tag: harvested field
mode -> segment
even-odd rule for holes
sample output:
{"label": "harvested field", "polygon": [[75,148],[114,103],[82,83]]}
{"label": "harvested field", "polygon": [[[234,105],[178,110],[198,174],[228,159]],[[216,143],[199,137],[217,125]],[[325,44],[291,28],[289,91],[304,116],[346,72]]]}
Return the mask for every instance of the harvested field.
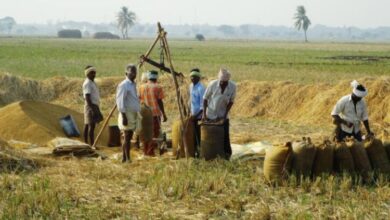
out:
{"label": "harvested field", "polygon": [[[373,183],[365,184],[356,176],[340,174],[309,179],[298,179],[292,176],[275,188],[266,183],[262,171],[263,157],[245,160],[207,162],[193,159],[173,160],[171,153],[156,158],[142,157],[140,150],[131,149],[132,164],[122,164],[120,148],[101,147],[97,158],[55,157],[49,156],[52,150],[46,143],[56,137],[64,137],[58,121],[61,116],[72,114],[82,132],[84,102],[82,97],[83,67],[89,63],[98,66],[97,83],[100,89],[102,110],[105,117],[113,105],[116,86],[123,78],[123,66],[130,61],[135,62],[150,44],[149,40],[109,41],[41,39],[15,39],[1,39],[0,53],[0,162],[3,166],[0,175],[0,218],[9,219],[246,219],[359,219],[390,219],[390,182],[388,176],[379,176]],[[323,139],[332,135],[333,129],[330,113],[335,102],[342,96],[350,93],[350,81],[355,78],[366,85],[369,91],[367,99],[372,129],[378,136],[383,132],[383,140],[389,140],[388,129],[390,121],[390,78],[388,53],[390,44],[296,43],[244,41],[210,41],[204,42],[172,41],[171,48],[177,70],[185,72],[195,66],[200,67],[205,76],[202,82],[206,84],[215,77],[215,73],[221,65],[227,65],[237,82],[238,90],[237,99],[231,113],[231,143],[244,144],[259,141],[269,142],[274,144],[297,140],[304,136],[311,137],[314,143],[321,143]],[[169,120],[163,124],[163,130],[170,136],[172,122],[178,118],[173,82],[167,74],[159,78],[166,94],[165,105]],[[188,81],[181,86],[182,93],[187,92]],[[107,139],[105,135],[99,145],[104,146]],[[110,123],[116,123],[116,116]],[[147,66],[141,72],[151,67]]]}

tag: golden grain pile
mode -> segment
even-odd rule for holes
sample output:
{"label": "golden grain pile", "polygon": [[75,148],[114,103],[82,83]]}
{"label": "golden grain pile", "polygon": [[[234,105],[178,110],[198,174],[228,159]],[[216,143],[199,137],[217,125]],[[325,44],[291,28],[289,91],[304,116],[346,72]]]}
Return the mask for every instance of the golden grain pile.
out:
{"label": "golden grain pile", "polygon": [[[78,112],[62,106],[38,101],[20,101],[6,106],[0,109],[0,133],[3,138],[9,140],[13,139],[14,140],[37,144],[40,145],[44,145],[49,141],[57,137],[64,137],[65,135],[59,123],[59,119],[69,114],[73,116],[82,135],[83,131],[83,115]],[[107,136],[107,132],[104,132],[100,142],[101,145],[106,145],[108,139]]]}

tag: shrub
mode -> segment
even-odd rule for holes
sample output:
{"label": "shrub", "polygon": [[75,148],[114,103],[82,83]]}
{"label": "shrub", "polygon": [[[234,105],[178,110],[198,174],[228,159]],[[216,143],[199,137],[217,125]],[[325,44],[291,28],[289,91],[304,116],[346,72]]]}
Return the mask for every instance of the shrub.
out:
{"label": "shrub", "polygon": [[196,34],[195,38],[199,41],[205,41],[205,39],[204,35],[200,34]]}
{"label": "shrub", "polygon": [[93,36],[94,39],[119,39],[121,38],[117,35],[113,34],[109,32],[96,32]]}
{"label": "shrub", "polygon": [[82,38],[82,35],[80,30],[76,29],[66,29],[58,31],[58,37],[61,38]]}

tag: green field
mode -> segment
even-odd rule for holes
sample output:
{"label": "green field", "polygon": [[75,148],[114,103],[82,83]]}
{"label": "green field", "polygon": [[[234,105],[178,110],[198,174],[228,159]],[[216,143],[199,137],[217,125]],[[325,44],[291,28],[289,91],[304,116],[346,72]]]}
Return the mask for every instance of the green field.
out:
{"label": "green field", "polygon": [[[390,44],[328,43],[271,42],[255,41],[208,41],[204,42],[175,40],[170,40],[170,45],[176,70],[187,73],[193,67],[199,67],[206,76],[214,77],[221,66],[229,68],[234,75],[234,80],[287,80],[304,83],[321,82],[333,82],[338,80],[371,76],[390,75]],[[124,64],[138,62],[138,57],[146,51],[152,42],[152,39],[118,40],[93,40],[89,39],[73,40],[42,38],[0,38],[0,72],[7,72],[18,75],[41,79],[59,75],[74,77],[83,77],[83,68],[89,64],[97,66],[100,76],[113,76],[122,75]],[[151,57],[160,62],[159,51],[155,50]],[[147,66],[142,71],[151,68]]]}

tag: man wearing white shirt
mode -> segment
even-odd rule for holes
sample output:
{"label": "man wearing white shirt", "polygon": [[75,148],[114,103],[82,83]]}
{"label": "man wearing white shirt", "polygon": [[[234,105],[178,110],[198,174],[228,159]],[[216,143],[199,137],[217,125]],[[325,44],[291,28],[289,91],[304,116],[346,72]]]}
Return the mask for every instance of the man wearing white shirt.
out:
{"label": "man wearing white shirt", "polygon": [[94,131],[97,123],[102,122],[103,118],[99,108],[100,102],[100,97],[99,90],[94,80],[96,76],[96,68],[92,66],[87,66],[84,71],[86,78],[82,86],[83,90],[83,96],[85,101],[84,110],[84,140],[88,145],[88,136],[89,138],[89,142],[91,146],[94,144]]}
{"label": "man wearing white shirt", "polygon": [[224,144],[226,159],[230,159],[232,152],[230,142],[228,113],[233,105],[236,95],[236,84],[230,81],[231,75],[229,71],[225,69],[220,69],[218,76],[218,80],[215,80],[209,83],[208,87],[206,89],[203,99],[204,99],[203,108],[204,108],[202,120],[206,121],[209,120],[217,121],[220,120],[224,120],[224,127],[225,131]]}
{"label": "man wearing white shirt", "polygon": [[124,139],[122,147],[123,155],[122,162],[131,162],[130,155],[130,142],[137,125],[137,121],[138,115],[141,109],[136,87],[135,78],[136,80],[137,71],[136,66],[132,64],[126,65],[125,73],[126,79],[121,82],[118,86],[116,94],[116,103],[118,108],[119,114],[118,121],[118,125],[120,129],[124,135]]}
{"label": "man wearing white shirt", "polygon": [[367,89],[363,85],[359,84],[355,79],[351,84],[353,89],[352,94],[342,97],[335,105],[331,114],[333,118],[334,123],[336,126],[336,139],[339,141],[343,141],[347,137],[354,137],[357,141],[362,141],[362,136],[360,130],[360,124],[362,120],[367,132],[367,136],[372,136],[373,134],[370,129],[368,117],[367,105],[363,99],[368,93]]}

